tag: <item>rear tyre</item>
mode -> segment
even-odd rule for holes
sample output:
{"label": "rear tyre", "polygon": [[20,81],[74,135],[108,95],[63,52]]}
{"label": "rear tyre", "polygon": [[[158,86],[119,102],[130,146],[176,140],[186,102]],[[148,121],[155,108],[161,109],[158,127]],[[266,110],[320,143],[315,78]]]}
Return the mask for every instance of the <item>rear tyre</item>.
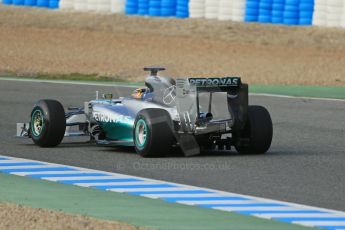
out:
{"label": "rear tyre", "polygon": [[39,146],[44,147],[54,147],[61,143],[65,133],[66,125],[66,121],[64,109],[60,102],[53,100],[39,100],[35,105],[31,113],[30,131],[31,137],[34,143]]}
{"label": "rear tyre", "polygon": [[154,109],[145,109],[139,112],[136,118],[133,131],[133,136],[135,148],[136,152],[140,154],[143,157],[161,157],[172,153],[173,149],[172,145],[176,142],[173,133],[172,125],[172,121],[169,114],[166,110],[160,109]]}
{"label": "rear tyre", "polygon": [[265,107],[259,106],[248,106],[248,119],[245,126],[243,130],[237,135],[240,140],[237,140],[237,144],[235,145],[235,149],[242,154],[262,154],[267,152],[271,145],[273,134],[273,127],[271,118],[269,113]]}

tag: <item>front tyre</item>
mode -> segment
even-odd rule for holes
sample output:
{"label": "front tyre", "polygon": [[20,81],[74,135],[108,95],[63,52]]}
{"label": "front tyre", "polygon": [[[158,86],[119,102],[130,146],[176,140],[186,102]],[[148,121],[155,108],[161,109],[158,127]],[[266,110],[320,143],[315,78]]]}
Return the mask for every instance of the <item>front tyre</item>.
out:
{"label": "front tyre", "polygon": [[34,143],[39,146],[44,147],[54,147],[61,143],[65,133],[66,125],[66,121],[64,109],[60,102],[53,100],[49,100],[41,100],[36,103],[31,113],[30,131],[31,137]]}
{"label": "front tyre", "polygon": [[166,110],[162,109],[151,108],[149,109],[145,109],[139,112],[136,117],[133,132],[133,136],[135,148],[136,152],[140,154],[143,157],[161,157],[171,153],[173,149],[172,146],[176,140],[173,135],[172,122],[170,115]]}
{"label": "front tyre", "polygon": [[269,113],[265,107],[259,106],[248,106],[248,118],[244,128],[237,135],[238,140],[235,146],[236,150],[240,153],[247,154],[262,154],[267,152],[271,145],[273,134],[273,127],[271,118]]}

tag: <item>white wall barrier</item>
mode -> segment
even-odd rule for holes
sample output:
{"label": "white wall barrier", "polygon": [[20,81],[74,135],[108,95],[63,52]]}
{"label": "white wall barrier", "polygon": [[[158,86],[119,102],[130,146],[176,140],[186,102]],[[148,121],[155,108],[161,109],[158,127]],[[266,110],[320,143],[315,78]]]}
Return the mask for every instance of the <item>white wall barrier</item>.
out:
{"label": "white wall barrier", "polygon": [[246,0],[220,0],[218,14],[218,19],[221,20],[244,21],[245,10],[246,6]]}
{"label": "white wall barrier", "polygon": [[97,9],[98,12],[111,12],[111,0],[98,0]]}
{"label": "white wall barrier", "polygon": [[74,10],[79,11],[86,11],[88,10],[87,6],[87,2],[84,0],[74,0]]}
{"label": "white wall barrier", "polygon": [[332,27],[339,27],[341,26],[342,12],[343,4],[343,0],[328,0],[327,3],[327,26]]}
{"label": "white wall barrier", "polygon": [[111,0],[111,12],[114,13],[123,13],[125,9],[125,2],[127,1],[123,0]]}
{"label": "white wall barrier", "polygon": [[344,27],[345,0],[315,0],[314,10],[313,21],[313,25],[321,26],[336,27]]}
{"label": "white wall barrier", "polygon": [[220,0],[205,0],[205,18],[210,19],[216,19],[218,17],[219,1]]}
{"label": "white wall barrier", "polygon": [[327,1],[325,0],[315,0],[314,7],[313,21],[313,25],[322,26],[326,26],[327,24]]}
{"label": "white wall barrier", "polygon": [[87,10],[90,11],[97,11],[98,0],[86,0]]}
{"label": "white wall barrier", "polygon": [[233,0],[232,5],[232,20],[235,21],[243,22],[244,21],[245,9],[246,4],[246,0]]}
{"label": "white wall barrier", "polygon": [[59,7],[61,9],[74,9],[74,0],[60,0]]}
{"label": "white wall barrier", "polygon": [[203,18],[205,15],[205,0],[190,0],[189,3],[189,17],[192,18]]}
{"label": "white wall barrier", "polygon": [[126,0],[60,0],[59,8],[62,9],[66,9],[80,11],[88,11],[103,12],[122,13],[124,12],[125,4]]}
{"label": "white wall barrier", "polygon": [[342,18],[341,25],[344,29],[345,27],[345,2],[342,8]]}
{"label": "white wall barrier", "polygon": [[231,20],[232,18],[232,0],[220,0],[219,5],[218,16],[218,20]]}

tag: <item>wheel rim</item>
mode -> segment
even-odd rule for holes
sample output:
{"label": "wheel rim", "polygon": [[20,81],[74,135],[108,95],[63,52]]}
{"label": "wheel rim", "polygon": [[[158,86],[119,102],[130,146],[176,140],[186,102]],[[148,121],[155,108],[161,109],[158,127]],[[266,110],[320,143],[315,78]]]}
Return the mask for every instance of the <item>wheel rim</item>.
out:
{"label": "wheel rim", "polygon": [[41,110],[35,110],[33,113],[31,121],[32,126],[31,130],[33,135],[37,137],[38,136],[40,136],[44,127],[44,119],[43,114]]}
{"label": "wheel rim", "polygon": [[136,144],[137,147],[141,149],[144,148],[145,145],[147,140],[147,133],[148,131],[146,123],[143,119],[141,119],[137,121],[135,132]]}

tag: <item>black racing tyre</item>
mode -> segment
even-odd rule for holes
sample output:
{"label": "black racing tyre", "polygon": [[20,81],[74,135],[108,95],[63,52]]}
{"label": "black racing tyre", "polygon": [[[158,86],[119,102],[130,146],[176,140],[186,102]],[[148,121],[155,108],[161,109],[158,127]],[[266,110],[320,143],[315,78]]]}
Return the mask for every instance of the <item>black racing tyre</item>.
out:
{"label": "black racing tyre", "polygon": [[171,118],[169,113],[163,109],[151,108],[142,110],[137,114],[134,125],[133,133],[133,137],[135,149],[142,157],[161,157],[172,153],[173,149],[173,145],[176,141],[173,132],[173,127]]}
{"label": "black racing tyre", "polygon": [[248,154],[262,154],[267,152],[271,145],[273,134],[273,127],[271,118],[269,113],[265,107],[259,106],[248,106],[248,119],[243,130],[237,135],[240,139],[244,139],[248,141],[244,143],[240,142],[242,141],[237,141],[235,148],[239,153]]}
{"label": "black racing tyre", "polygon": [[60,102],[54,100],[44,99],[46,100],[41,100],[36,103],[31,113],[30,131],[31,137],[34,143],[39,146],[44,147],[54,147],[61,143],[65,133],[66,125],[66,121],[64,109]]}

